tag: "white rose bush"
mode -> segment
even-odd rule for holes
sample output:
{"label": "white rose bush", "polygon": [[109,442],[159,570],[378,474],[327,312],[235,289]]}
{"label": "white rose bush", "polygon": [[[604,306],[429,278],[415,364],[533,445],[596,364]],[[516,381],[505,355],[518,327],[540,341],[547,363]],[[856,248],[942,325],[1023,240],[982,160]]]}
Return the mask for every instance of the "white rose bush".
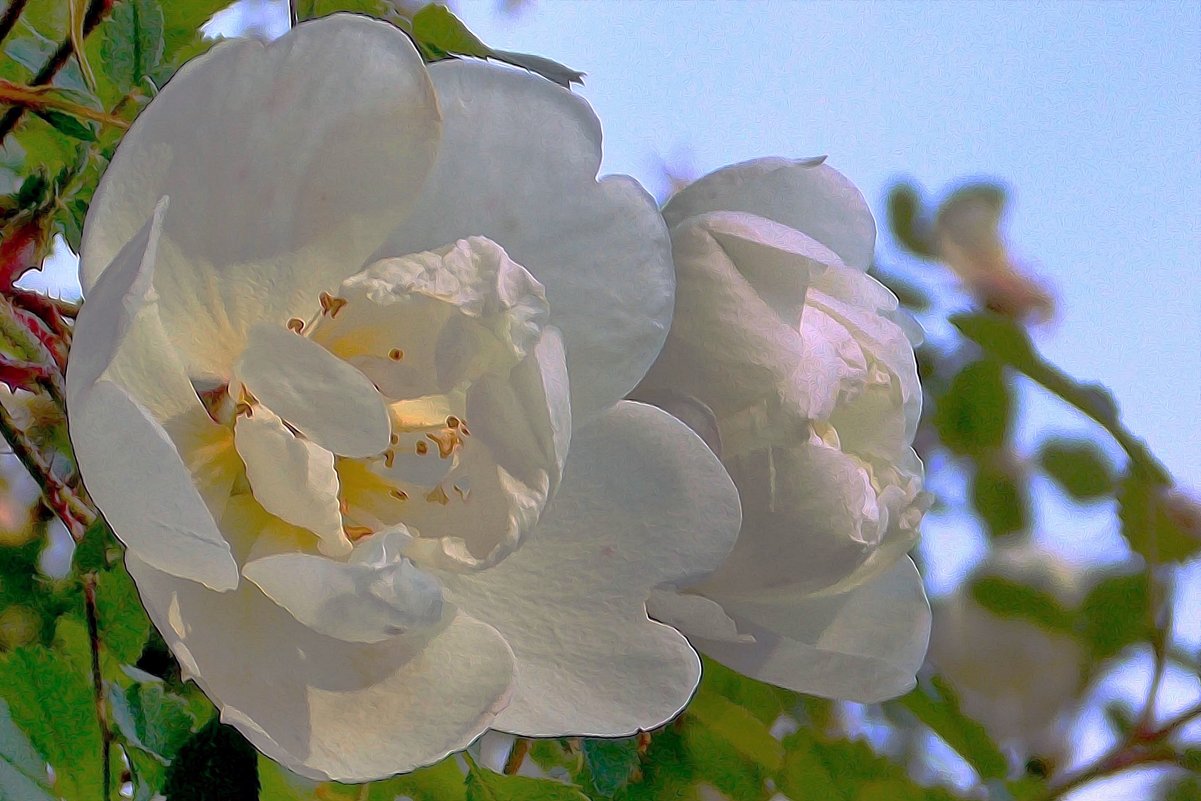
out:
{"label": "white rose bush", "polygon": [[[970,667],[990,639],[980,614],[1013,626],[1023,654],[1032,620],[1073,650],[1072,676],[1089,676],[1139,642],[1165,654],[1162,628],[1147,624],[1160,592],[1127,569],[1066,600],[1019,574],[970,578],[959,590],[980,615],[934,618],[916,562],[920,524],[933,502],[922,460],[969,459],[978,511],[1001,541],[992,517],[1023,474],[1010,441],[1010,406],[980,422],[962,358],[930,354],[912,290],[878,269],[876,220],[861,190],[823,159],[759,158],[712,171],[659,204],[634,178],[601,175],[602,123],[573,86],[582,75],[541,57],[489,49],[444,7],[365,0],[290,3],[293,25],[276,41],[201,38],[199,27],[225,4],[208,0],[88,0],[59,15],[37,1],[9,3],[0,16],[0,130],[6,157],[0,175],[0,433],[42,492],[29,524],[0,543],[0,799],[26,801],[259,799],[263,801],[858,798],[927,799],[1056,797],[1103,772],[1035,776],[1003,750],[1023,734],[996,727],[977,699],[1023,678]],[[973,380],[1023,371],[1099,421],[1131,456],[1126,475],[1081,442],[1049,442],[1036,461],[1078,501],[1117,496],[1133,549],[1154,564],[1187,558],[1196,540],[1176,538],[1169,477],[1101,402],[1065,377],[1057,384],[1014,321],[982,313],[958,318]],[[17,279],[41,265],[57,235],[79,256],[81,304],[28,290]],[[1161,721],[1151,705],[1135,722],[1121,759],[1181,762],[1172,739],[1196,714]],[[951,746],[975,778],[949,785],[910,745],[931,735]],[[970,666],[924,665],[929,642]]]}

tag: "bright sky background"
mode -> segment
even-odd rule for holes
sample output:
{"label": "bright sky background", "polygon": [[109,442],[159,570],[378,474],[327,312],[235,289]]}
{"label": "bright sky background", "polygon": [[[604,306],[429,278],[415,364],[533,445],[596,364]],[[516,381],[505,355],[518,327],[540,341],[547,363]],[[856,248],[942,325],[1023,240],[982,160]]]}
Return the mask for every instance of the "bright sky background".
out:
{"label": "bright sky background", "polygon": [[[1125,419],[1185,485],[1201,490],[1201,2],[1026,3],[576,2],[545,0],[510,16],[494,1],[454,3],[462,18],[489,46],[544,55],[588,73],[582,90],[604,123],[604,171],[631,173],[656,193],[663,191],[662,161],[702,174],[725,164],[764,155],[822,155],[859,185],[882,221],[885,190],[898,175],[908,174],[938,196],[953,182],[972,175],[1000,178],[1014,190],[1008,233],[1017,255],[1053,286],[1060,301],[1059,320],[1036,337],[1048,357],[1075,377],[1101,381],[1114,391]],[[1110,508],[1080,516],[1043,488],[1039,513],[1043,536],[1066,555],[1113,558],[1121,547]],[[1094,431],[1033,391],[1023,396],[1022,444],[1032,447],[1048,429]],[[973,546],[943,525],[926,533],[972,554]],[[880,250],[889,264],[893,245],[884,234]],[[1201,640],[1201,622],[1195,621],[1185,639]],[[1072,798],[1124,798],[1107,792]],[[1201,608],[1200,592],[1182,612]],[[929,276],[940,287],[950,283],[944,276]]]}

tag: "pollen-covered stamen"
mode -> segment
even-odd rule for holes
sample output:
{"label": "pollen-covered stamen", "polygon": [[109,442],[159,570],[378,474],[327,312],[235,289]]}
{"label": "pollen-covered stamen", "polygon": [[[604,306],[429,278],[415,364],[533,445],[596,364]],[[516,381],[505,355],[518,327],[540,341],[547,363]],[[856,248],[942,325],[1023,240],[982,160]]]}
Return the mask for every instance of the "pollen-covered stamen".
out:
{"label": "pollen-covered stamen", "polygon": [[287,328],[297,334],[303,334],[306,325],[305,321],[299,318],[293,317],[288,320],[286,324]]}
{"label": "pollen-covered stamen", "polygon": [[319,302],[322,309],[322,313],[332,318],[336,318],[339,312],[349,303],[347,299],[335,296],[323,291],[319,296]]}
{"label": "pollen-covered stamen", "polygon": [[393,347],[395,348],[390,349],[387,355],[391,361],[396,362],[403,360],[405,354],[402,349]]}
{"label": "pollen-covered stamen", "polygon": [[375,533],[371,528],[364,526],[350,525],[346,525],[342,528],[350,542],[355,542],[365,537],[370,536]]}
{"label": "pollen-covered stamen", "polygon": [[424,497],[427,502],[440,504],[444,506],[448,504],[450,499],[442,485],[438,485]]}
{"label": "pollen-covered stamen", "polygon": [[429,447],[427,443],[423,441],[418,441],[415,445],[415,452],[419,455],[425,455],[429,452]]}

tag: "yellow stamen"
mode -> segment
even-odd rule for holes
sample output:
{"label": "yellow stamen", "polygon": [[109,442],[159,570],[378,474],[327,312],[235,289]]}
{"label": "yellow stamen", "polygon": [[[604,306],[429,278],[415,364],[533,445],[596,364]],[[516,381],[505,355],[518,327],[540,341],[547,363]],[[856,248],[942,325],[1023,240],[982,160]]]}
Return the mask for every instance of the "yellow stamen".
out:
{"label": "yellow stamen", "polygon": [[349,303],[346,299],[331,295],[327,292],[321,292],[319,296],[319,301],[324,314],[328,314],[331,318],[335,318],[341,309]]}
{"label": "yellow stamen", "polygon": [[300,334],[304,332],[305,322],[299,318],[292,317],[294,318],[289,319],[287,323],[287,328],[295,333]]}
{"label": "yellow stamen", "polygon": [[418,441],[415,446],[416,453],[419,455],[424,455],[428,453],[429,448],[427,444],[423,441]]}
{"label": "yellow stamen", "polygon": [[352,542],[371,535],[375,532],[368,527],[362,526],[348,525],[343,527],[344,533]]}
{"label": "yellow stamen", "polygon": [[401,361],[404,357],[404,351],[399,348],[392,348],[388,353],[388,358],[393,361],[397,362]]}
{"label": "yellow stamen", "polygon": [[385,467],[389,469],[393,466],[395,459],[396,454],[394,450],[389,449],[384,452],[384,459]]}
{"label": "yellow stamen", "polygon": [[449,502],[449,497],[442,486],[440,485],[425,496],[426,501],[433,503],[438,503],[442,505],[447,505]]}
{"label": "yellow stamen", "polygon": [[395,489],[395,488],[389,491],[389,495],[395,499],[400,501],[404,501],[408,499],[408,495],[403,490]]}

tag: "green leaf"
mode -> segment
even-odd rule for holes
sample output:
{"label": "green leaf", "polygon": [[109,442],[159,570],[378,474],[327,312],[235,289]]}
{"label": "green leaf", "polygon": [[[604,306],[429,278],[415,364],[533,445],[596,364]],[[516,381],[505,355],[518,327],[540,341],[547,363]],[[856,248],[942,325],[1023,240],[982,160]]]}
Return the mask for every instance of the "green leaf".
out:
{"label": "green leaf", "polygon": [[1053,595],[1030,586],[998,576],[984,576],[974,581],[970,587],[971,598],[983,608],[1001,617],[1024,619],[1053,632],[1075,635],[1076,630],[1076,619],[1072,612],[1064,607]]}
{"label": "green leaf", "polygon": [[428,61],[451,56],[465,56],[497,60],[531,71],[565,88],[570,88],[571,83],[582,83],[583,74],[544,57],[492,49],[477,37],[445,6],[432,3],[420,9],[411,19],[410,33]]}
{"label": "green leaf", "polygon": [[168,801],[223,801],[227,799],[253,799],[258,797],[260,788],[257,765],[257,753],[252,745],[235,729],[214,718],[183,745],[168,769],[162,793]]}
{"label": "green leaf", "polygon": [[578,788],[552,780],[498,774],[479,767],[469,756],[465,755],[468,763],[468,771],[466,779],[466,801],[590,801]]}
{"label": "green leaf", "polygon": [[1111,494],[1116,487],[1116,476],[1112,464],[1096,444],[1086,440],[1052,439],[1043,443],[1039,451],[1038,460],[1047,473],[1063,491],[1076,500],[1091,500]]}
{"label": "green leaf", "polygon": [[795,693],[749,678],[707,657],[702,657],[702,691],[722,696],[748,711],[763,723],[769,726],[777,720],[781,714],[795,704],[797,697]]}
{"label": "green leaf", "polygon": [[416,801],[466,801],[468,792],[465,777],[455,758],[451,757],[437,764],[385,781],[372,783],[367,801],[392,801],[399,797],[406,797]]}
{"label": "green leaf", "polygon": [[1007,771],[1006,757],[993,742],[981,724],[971,719],[960,710],[957,698],[948,683],[940,677],[935,676],[930,680],[920,682],[918,688],[896,701],[906,708],[968,762],[983,780],[1004,778]]}
{"label": "green leaf", "polygon": [[1025,530],[1029,527],[1029,501],[1024,476],[1003,458],[985,458],[980,460],[972,476],[971,485],[972,504],[984,522],[989,536],[994,539]]}
{"label": "green leaf", "polygon": [[1085,638],[1097,662],[1117,655],[1131,644],[1150,640],[1154,631],[1151,622],[1149,586],[1147,573],[1141,571],[1133,574],[1110,576],[1100,581],[1088,592],[1081,606]]}
{"label": "green leaf", "polygon": [[82,539],[75,549],[72,558],[74,569],[80,574],[107,569],[110,563],[109,552],[116,545],[111,531],[102,517],[98,518],[87,528]]}
{"label": "green leaf", "polygon": [[76,659],[66,659],[44,647],[36,645],[15,649],[0,657],[0,696],[7,700],[12,720],[28,735],[34,746],[54,768],[56,777],[55,790],[73,801],[93,801],[101,796],[101,739],[97,721],[90,677],[78,670]]}
{"label": "green leaf", "polygon": [[108,570],[97,574],[96,599],[101,642],[119,662],[127,664],[135,663],[142,652],[151,630],[151,623],[142,605],[135,585],[122,563],[118,562]]}
{"label": "green leaf", "polygon": [[1132,548],[1151,564],[1185,561],[1201,551],[1201,540],[1187,532],[1173,518],[1164,495],[1165,486],[1135,468],[1121,480],[1117,494],[1122,533]]}
{"label": "green leaf", "polygon": [[629,783],[640,762],[637,738],[624,738],[622,739],[587,739],[582,742],[581,749],[590,793],[608,798]]}
{"label": "green leaf", "polygon": [[479,39],[445,6],[432,3],[418,10],[411,20],[412,34],[421,47],[434,56],[461,55],[486,58],[492,55],[492,50]]}
{"label": "green leaf", "polygon": [[167,691],[163,682],[140,671],[133,671],[138,680],[127,689],[110,681],[108,688],[114,723],[129,744],[153,756],[165,765],[170,764],[184,744],[190,737],[197,722],[184,698]]}
{"label": "green leaf", "polygon": [[902,180],[890,188],[887,200],[887,215],[890,227],[895,238],[903,247],[915,255],[927,260],[935,260],[937,256],[928,223],[922,219],[922,197],[916,186]]}
{"label": "green leaf", "polygon": [[1001,363],[990,358],[968,364],[952,379],[946,393],[937,401],[933,417],[933,423],[944,445],[953,452],[961,455],[978,456],[997,449],[1004,445],[1013,423],[1013,404],[1010,390],[1006,383]]}
{"label": "green leaf", "polygon": [[126,93],[138,86],[161,65],[164,53],[164,21],[162,8],[156,0],[124,0],[115,5],[107,22],[104,26],[101,50],[103,70],[121,92]]}
{"label": "green leaf", "polygon": [[[258,801],[313,801],[313,794],[301,786],[301,782],[311,785],[307,780],[300,779],[292,774],[270,759],[260,754],[258,758],[258,769],[261,786]],[[413,801],[425,801],[425,799],[416,799]]]}
{"label": "green leaf", "polygon": [[[682,737],[689,768],[685,776],[693,787],[698,788],[702,785],[711,785],[727,798],[743,801],[757,801],[766,797],[766,781],[772,773],[763,768],[760,763],[738,751],[733,744],[719,734],[695,721],[691,721],[684,726]],[[698,792],[699,801],[704,801],[707,795]]]}
{"label": "green leaf", "polygon": [[72,115],[57,111],[47,110],[38,110],[33,113],[52,126],[55,130],[71,139],[88,142],[96,141],[97,137],[94,125],[80,120]]}
{"label": "green leaf", "polygon": [[27,801],[54,801],[48,779],[45,759],[38,754],[28,739],[12,720],[6,703],[0,699],[0,798]]}
{"label": "green leaf", "polygon": [[703,686],[687,708],[686,714],[729,743],[738,753],[773,772],[780,768],[784,755],[783,745],[771,734],[769,727],[745,708]]}
{"label": "green leaf", "polygon": [[339,12],[359,13],[377,18],[385,18],[393,8],[384,0],[297,0],[297,15],[299,20],[303,20],[316,18]]}

